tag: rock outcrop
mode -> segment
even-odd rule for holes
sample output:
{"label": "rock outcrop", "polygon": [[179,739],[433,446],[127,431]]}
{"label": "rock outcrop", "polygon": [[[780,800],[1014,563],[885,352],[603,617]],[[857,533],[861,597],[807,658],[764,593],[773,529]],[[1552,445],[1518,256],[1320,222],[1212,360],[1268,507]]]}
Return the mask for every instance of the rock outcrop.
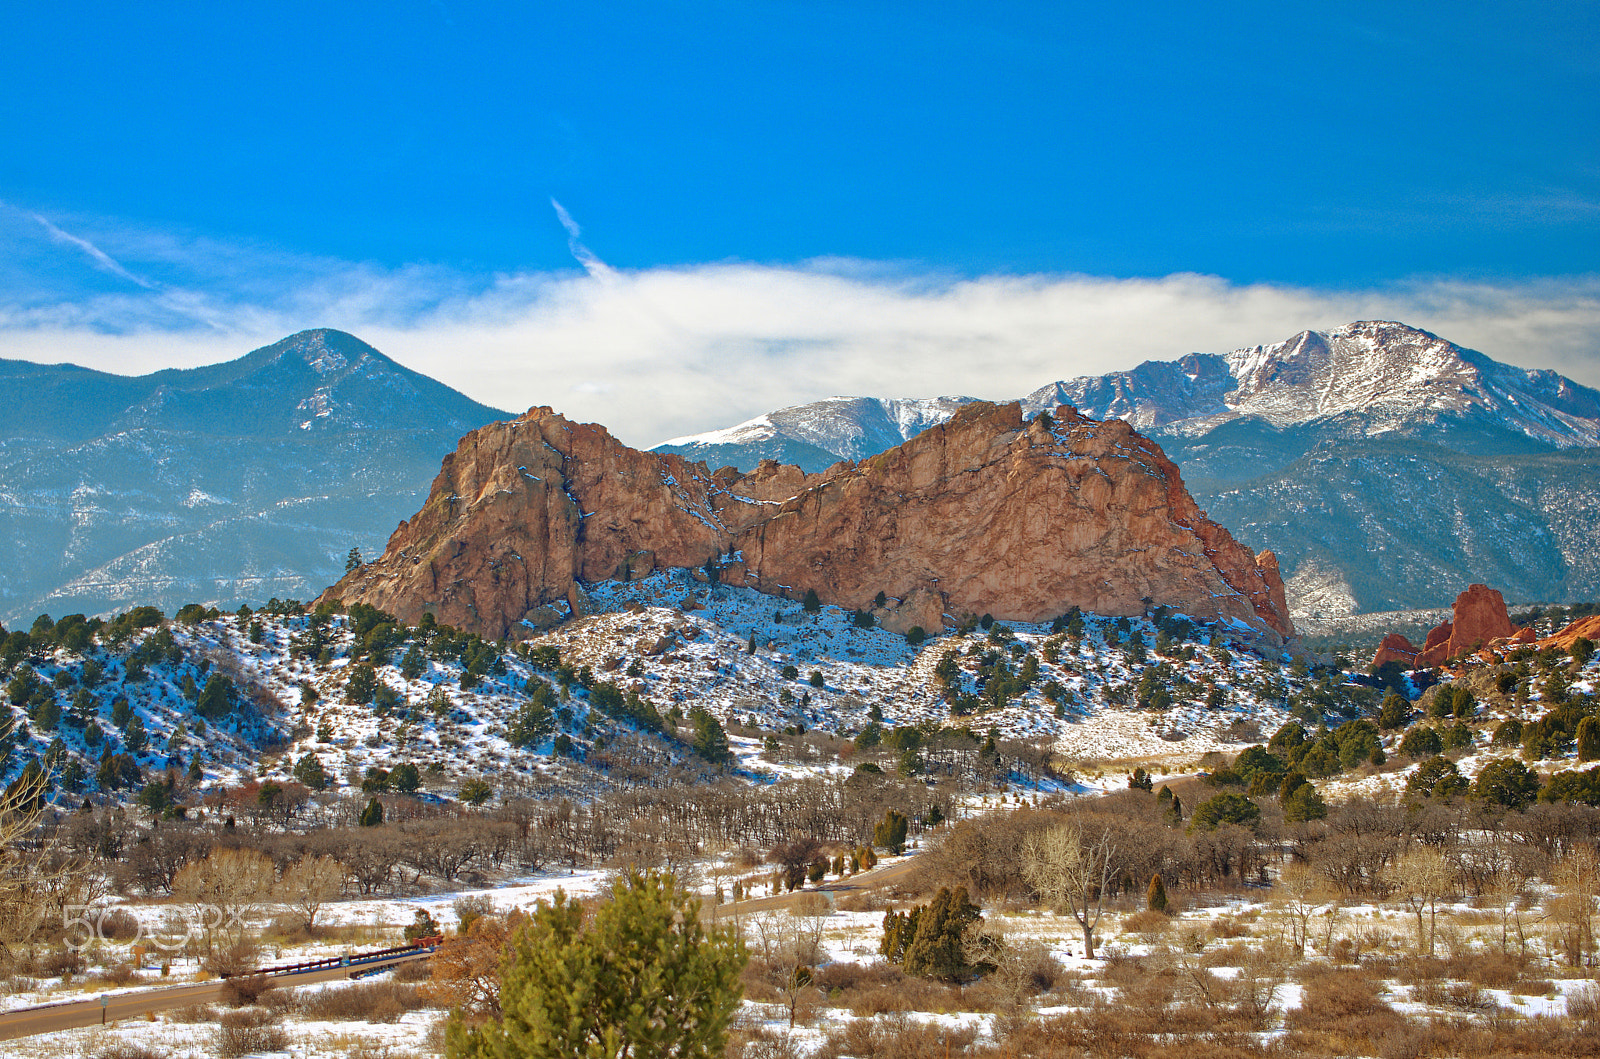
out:
{"label": "rock outcrop", "polygon": [[1593,642],[1600,642],[1600,614],[1578,619],[1552,635],[1537,641],[1537,646],[1542,649],[1549,647],[1554,647],[1562,651],[1570,652],[1578,638],[1587,639]]}
{"label": "rock outcrop", "polygon": [[945,616],[979,612],[1014,621],[1048,620],[1074,607],[1107,615],[1135,615],[1158,603],[1198,617],[1234,620],[1274,644],[1294,635],[1274,556],[1253,553],[1200,511],[1162,450],[1122,421],[1089,421],[1069,407],[1025,423],[1019,405],[975,404],[894,449],[814,475],[766,460],[751,475],[624,447],[599,426],[572,424],[546,407],[468,434],[444,463],[423,510],[396,530],[381,558],[346,575],[323,598],[373,604],[413,622],[430,610],[439,620],[495,637],[505,636],[532,610],[577,599],[579,583],[642,576],[658,568],[714,566],[718,580],[796,599],[813,589],[824,602],[851,608],[876,608],[885,627],[939,630]]}
{"label": "rock outcrop", "polygon": [[1477,652],[1493,644],[1513,637],[1518,631],[1512,626],[1502,594],[1482,584],[1473,584],[1455,600],[1451,621],[1442,623],[1431,630],[1422,649],[1416,656],[1415,668],[1435,667],[1448,659]]}
{"label": "rock outcrop", "polygon": [[1409,641],[1406,637],[1397,633],[1390,633],[1385,635],[1371,663],[1371,667],[1374,671],[1380,666],[1390,661],[1397,661],[1407,670],[1415,668],[1415,661],[1420,649]]}

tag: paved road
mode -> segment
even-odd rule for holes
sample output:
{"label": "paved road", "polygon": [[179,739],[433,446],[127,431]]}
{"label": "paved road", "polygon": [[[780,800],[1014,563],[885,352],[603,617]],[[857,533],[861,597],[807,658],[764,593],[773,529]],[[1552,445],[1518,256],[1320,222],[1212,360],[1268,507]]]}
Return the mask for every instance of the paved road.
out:
{"label": "paved road", "polygon": [[[0,1015],[0,1040],[102,1024],[102,1006],[97,998],[15,1010]],[[108,1023],[170,1009],[222,1001],[225,982],[219,981],[109,995],[103,1014],[104,1021]],[[412,960],[426,958],[430,952],[402,953],[392,958],[364,963],[356,967],[337,966],[269,977],[273,988],[289,987],[348,978],[354,973],[364,974]]]}
{"label": "paved road", "polygon": [[762,911],[791,907],[819,892],[831,894],[835,901],[851,894],[881,889],[903,883],[911,876],[917,865],[916,859],[909,857],[893,865],[874,869],[845,879],[786,894],[744,900],[734,904],[724,904],[710,910],[711,919],[715,920],[736,915],[741,916]]}

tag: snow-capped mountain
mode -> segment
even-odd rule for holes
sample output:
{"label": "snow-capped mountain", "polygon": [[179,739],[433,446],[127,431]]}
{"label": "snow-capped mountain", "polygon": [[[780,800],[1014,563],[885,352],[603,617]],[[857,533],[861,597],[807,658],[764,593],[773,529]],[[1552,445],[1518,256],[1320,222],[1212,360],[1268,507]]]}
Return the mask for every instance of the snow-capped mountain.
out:
{"label": "snow-capped mountain", "polygon": [[1177,361],[1147,362],[1130,371],[1054,383],[1028,396],[1031,408],[1067,402],[1093,418],[1125,418],[1141,430],[1198,436],[1234,420],[1254,417],[1280,430],[1317,424],[1348,437],[1370,437],[1437,426],[1442,417],[1454,417],[1483,429],[1512,432],[1554,448],[1600,446],[1600,394],[1548,370],[1527,370],[1503,364],[1426,332],[1398,323],[1366,320],[1324,332],[1306,331],[1282,342],[1217,354],[1191,354]]}
{"label": "snow-capped mountain", "polygon": [[[1443,605],[1471,581],[1488,581],[1518,600],[1596,598],[1600,587],[1600,452],[1600,394],[1551,371],[1520,369],[1401,323],[1366,321],[1223,354],[1192,353],[1174,361],[1149,361],[1129,371],[1052,382],[1022,399],[1029,415],[1067,402],[1093,418],[1123,418],[1158,440],[1178,465],[1197,500],[1248,544],[1278,553],[1297,615],[1331,614]],[[899,435],[873,434],[850,414],[909,402],[841,398],[782,410],[727,430],[669,442],[664,447],[749,470],[762,458],[786,459],[817,470],[839,458],[856,459],[899,443]],[[948,418],[967,399],[947,398],[919,404],[927,415],[909,422],[919,430]]]}
{"label": "snow-capped mountain", "polygon": [[13,560],[0,569],[0,621],[28,620],[38,613],[96,613],[142,603],[171,608],[191,600],[230,605],[281,598],[310,598],[338,576],[351,546],[375,553],[400,519],[410,513],[460,434],[505,415],[404,367],[349,334],[312,329],[223,364],[129,378],[72,366],[0,360],[0,382],[15,399],[0,422],[0,536]]}
{"label": "snow-capped mountain", "polygon": [[975,398],[952,396],[926,399],[889,399],[858,397],[836,397],[779,410],[726,429],[672,439],[656,447],[655,451],[675,452],[690,459],[705,461],[712,468],[725,465],[752,467],[762,459],[797,464],[810,473],[820,471],[842,459],[858,460],[900,444],[931,426],[943,423]]}

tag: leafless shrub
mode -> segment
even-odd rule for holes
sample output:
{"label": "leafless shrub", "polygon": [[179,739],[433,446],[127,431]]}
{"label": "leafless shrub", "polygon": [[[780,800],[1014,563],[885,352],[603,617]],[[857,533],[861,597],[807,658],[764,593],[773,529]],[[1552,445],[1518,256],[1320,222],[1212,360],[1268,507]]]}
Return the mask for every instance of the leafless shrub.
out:
{"label": "leafless shrub", "polygon": [[1146,935],[1158,935],[1168,933],[1174,928],[1174,920],[1164,913],[1151,910],[1142,910],[1125,918],[1122,925],[1124,932]]}
{"label": "leafless shrub", "polygon": [[377,1022],[392,1022],[406,1012],[433,1007],[435,1003],[421,986],[381,979],[374,981],[330,988],[305,994],[297,1006],[304,1017],[320,1021],[351,1020]]}
{"label": "leafless shrub", "polygon": [[134,984],[140,980],[140,976],[131,961],[123,961],[111,965],[88,977],[85,981],[98,985],[118,987]]}
{"label": "leafless shrub", "polygon": [[1600,1027],[1600,987],[1592,983],[1568,994],[1566,998],[1566,1012],[1569,1018],[1576,1022],[1588,1032]]}
{"label": "leafless shrub", "polygon": [[282,1027],[274,1021],[270,1013],[257,1008],[243,1008],[222,1014],[213,1044],[213,1054],[223,1059],[236,1059],[257,1052],[281,1051],[287,1047],[288,1037]]}
{"label": "leafless shrub", "polygon": [[819,1059],[938,1059],[966,1054],[976,1039],[977,1031],[969,1026],[949,1027],[913,1019],[903,1013],[879,1017],[857,1019],[830,1034],[815,1055]]}
{"label": "leafless shrub", "polygon": [[1336,1054],[1371,1054],[1371,1045],[1404,1028],[1405,1021],[1383,998],[1383,985],[1362,971],[1313,968],[1309,966],[1301,969],[1305,977],[1301,1005],[1289,1013],[1285,1021],[1290,1031],[1289,1045],[1293,1051],[1330,1051]]}
{"label": "leafless shrub", "polygon": [[172,1009],[167,1016],[169,1021],[180,1024],[199,1024],[217,1021],[220,1015],[219,1011],[215,1006],[198,1004]]}
{"label": "leafless shrub", "polygon": [[230,1007],[240,1008],[256,1004],[262,996],[275,988],[277,984],[270,977],[263,975],[252,975],[226,979],[221,986],[221,1000]]}
{"label": "leafless shrub", "polygon": [[82,975],[87,968],[87,961],[81,953],[65,949],[52,949],[40,954],[26,966],[26,972],[37,977],[54,978],[68,978],[75,975]]}
{"label": "leafless shrub", "polygon": [[155,1050],[142,1045],[129,1042],[120,1042],[94,1054],[94,1059],[167,1059],[169,1053]]}
{"label": "leafless shrub", "polygon": [[725,1054],[726,1059],[798,1059],[803,1054],[790,1034],[773,1031],[763,1026],[735,1026],[730,1032]]}
{"label": "leafless shrub", "polygon": [[126,909],[118,907],[110,910],[100,917],[98,925],[100,936],[107,940],[118,942],[128,942],[138,937],[140,932],[140,922]]}
{"label": "leafless shrub", "polygon": [[213,948],[202,962],[205,969],[214,975],[240,975],[260,967],[261,963],[261,956],[259,948],[254,939],[247,935],[232,943]]}

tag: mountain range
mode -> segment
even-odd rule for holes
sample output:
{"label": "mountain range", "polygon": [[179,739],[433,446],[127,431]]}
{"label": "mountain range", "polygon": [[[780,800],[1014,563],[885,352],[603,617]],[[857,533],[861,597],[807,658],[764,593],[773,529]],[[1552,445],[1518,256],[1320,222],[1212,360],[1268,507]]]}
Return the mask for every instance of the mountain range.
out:
{"label": "mountain range", "polygon": [[[1365,321],[1224,354],[1193,353],[1174,361],[1149,361],[1129,371],[1052,382],[1021,398],[1028,415],[1068,403],[1091,418],[1122,418],[1158,441],[1177,464],[1196,499],[1245,543],[1278,554],[1295,613],[1333,615],[1442,605],[1472,581],[1488,581],[1520,601],[1595,598],[1600,585],[1600,394],[1551,371],[1518,369],[1399,322]],[[859,459],[904,440],[973,401],[965,396],[918,400],[838,398],[780,410],[727,429],[670,440],[657,449],[747,470],[767,458],[787,458],[814,472],[839,459]]]}
{"label": "mountain range", "polygon": [[463,433],[505,416],[400,365],[350,334],[325,329],[302,332],[228,363],[128,377],[71,366],[0,360],[0,385],[15,395],[0,426],[0,537],[13,561],[0,566],[0,618],[10,625],[41,613],[95,613],[151,603],[168,610],[192,599],[224,604],[281,598],[310,598],[341,575],[351,547],[375,551],[424,495],[440,459]]}

